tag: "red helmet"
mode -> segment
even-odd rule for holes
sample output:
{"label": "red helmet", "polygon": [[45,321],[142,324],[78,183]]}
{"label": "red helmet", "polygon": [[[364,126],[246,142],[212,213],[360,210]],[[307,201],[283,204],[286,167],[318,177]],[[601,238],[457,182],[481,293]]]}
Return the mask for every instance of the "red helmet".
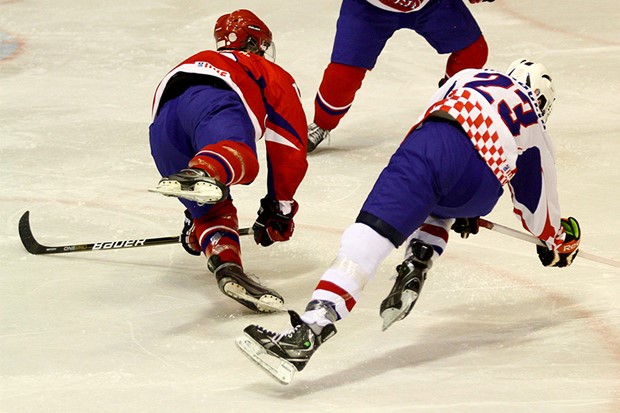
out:
{"label": "red helmet", "polygon": [[217,50],[243,50],[263,56],[267,50],[272,44],[272,34],[266,24],[258,18],[255,14],[248,10],[241,9],[219,17],[215,25],[214,32]]}

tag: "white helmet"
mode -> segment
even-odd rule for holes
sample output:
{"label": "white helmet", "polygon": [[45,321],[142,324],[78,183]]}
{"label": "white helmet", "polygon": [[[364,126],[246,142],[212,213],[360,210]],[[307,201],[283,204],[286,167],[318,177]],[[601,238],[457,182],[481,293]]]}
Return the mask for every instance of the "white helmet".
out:
{"label": "white helmet", "polygon": [[546,67],[540,63],[535,63],[526,59],[518,59],[511,63],[506,73],[510,77],[529,87],[537,98],[537,104],[543,116],[543,120],[546,122],[548,118],[555,100],[555,91],[553,86],[552,79]]}

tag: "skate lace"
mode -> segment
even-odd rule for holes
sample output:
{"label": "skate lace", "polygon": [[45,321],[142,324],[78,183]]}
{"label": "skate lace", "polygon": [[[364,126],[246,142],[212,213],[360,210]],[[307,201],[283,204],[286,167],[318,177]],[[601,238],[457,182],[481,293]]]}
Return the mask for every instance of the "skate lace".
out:
{"label": "skate lace", "polygon": [[260,326],[257,328],[260,330],[271,337],[274,342],[278,342],[282,340],[284,337],[291,338],[295,333],[302,326],[298,325],[294,327],[279,333],[277,332],[272,331]]}
{"label": "skate lace", "polygon": [[312,124],[314,125],[310,128],[308,138],[316,145],[317,145],[327,138],[329,144],[330,139],[330,135],[329,131],[321,128],[316,125]]}

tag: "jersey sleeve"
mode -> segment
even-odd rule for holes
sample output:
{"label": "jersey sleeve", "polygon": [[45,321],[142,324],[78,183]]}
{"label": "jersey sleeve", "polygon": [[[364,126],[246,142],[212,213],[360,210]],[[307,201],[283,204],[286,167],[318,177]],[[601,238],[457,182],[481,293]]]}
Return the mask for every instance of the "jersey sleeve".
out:
{"label": "jersey sleeve", "polygon": [[278,68],[271,73],[264,91],[267,115],[266,128],[264,137],[266,142],[268,174],[267,178],[268,196],[281,201],[293,200],[295,194],[306,173],[308,166],[306,157],[307,149],[307,123],[304,110],[301,103],[299,91],[292,77],[283,70]]}
{"label": "jersey sleeve", "polygon": [[553,150],[543,130],[538,138],[526,134],[519,137],[519,142],[523,150],[517,161],[517,172],[508,184],[510,190],[514,208],[514,212],[521,221],[524,228],[544,242],[548,248],[555,250],[561,245],[565,238],[565,233],[561,225],[561,213],[557,190],[557,178]]}

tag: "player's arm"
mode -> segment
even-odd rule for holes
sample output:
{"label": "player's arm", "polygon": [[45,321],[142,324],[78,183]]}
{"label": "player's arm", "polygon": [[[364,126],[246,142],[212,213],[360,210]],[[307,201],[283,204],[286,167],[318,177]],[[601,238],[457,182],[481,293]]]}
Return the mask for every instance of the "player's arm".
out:
{"label": "player's arm", "polygon": [[265,136],[267,155],[267,195],[261,201],[261,205],[254,228],[255,241],[264,246],[270,245],[275,241],[286,241],[291,237],[294,229],[293,218],[299,208],[294,196],[306,173],[308,166],[306,157],[307,137],[307,126],[306,119],[296,86],[290,76],[284,76],[282,81],[268,86],[265,92],[267,107],[267,120]]}
{"label": "player's arm", "polygon": [[517,161],[517,173],[509,183],[514,205],[514,211],[521,219],[524,228],[544,242],[546,246],[537,246],[537,253],[541,262],[544,266],[557,267],[569,266],[577,254],[581,235],[579,224],[575,218],[561,218],[556,188],[555,172],[551,157],[538,147],[531,147],[522,154]]}

